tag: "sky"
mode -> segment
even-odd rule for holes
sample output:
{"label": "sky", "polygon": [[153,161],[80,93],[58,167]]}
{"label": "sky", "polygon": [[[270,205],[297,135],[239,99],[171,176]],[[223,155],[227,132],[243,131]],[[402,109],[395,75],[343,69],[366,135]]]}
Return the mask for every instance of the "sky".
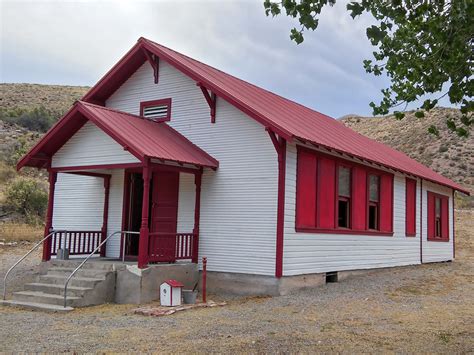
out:
{"label": "sky", "polygon": [[304,43],[297,45],[289,39],[289,30],[297,24],[296,20],[283,16],[266,18],[262,0],[188,0],[184,1],[96,0],[49,0],[0,0],[0,83],[30,83],[92,86],[143,36],[233,75],[336,118],[349,114],[371,115],[370,101],[380,102],[380,89],[387,87],[389,83],[386,77],[375,77],[364,72],[362,61],[371,57],[374,50],[366,38],[365,30],[374,19],[367,15],[353,20],[345,8],[346,2],[340,1],[333,7],[326,7],[321,14],[319,28],[314,32],[306,32]]}

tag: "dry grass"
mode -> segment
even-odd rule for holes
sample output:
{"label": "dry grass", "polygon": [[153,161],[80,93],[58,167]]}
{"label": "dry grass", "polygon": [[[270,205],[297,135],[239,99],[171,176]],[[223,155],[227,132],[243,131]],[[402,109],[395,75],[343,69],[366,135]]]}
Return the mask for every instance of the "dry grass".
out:
{"label": "dry grass", "polygon": [[16,242],[27,241],[32,242],[40,240],[43,232],[43,228],[41,225],[35,226],[30,225],[21,223],[12,223],[6,222],[0,224],[0,241],[11,242]]}
{"label": "dry grass", "polygon": [[77,86],[48,85],[32,84],[5,84],[0,84],[0,106],[6,109],[19,108],[30,109],[41,106],[54,111],[63,112],[67,111],[74,102],[82,97],[89,89],[89,87]]}

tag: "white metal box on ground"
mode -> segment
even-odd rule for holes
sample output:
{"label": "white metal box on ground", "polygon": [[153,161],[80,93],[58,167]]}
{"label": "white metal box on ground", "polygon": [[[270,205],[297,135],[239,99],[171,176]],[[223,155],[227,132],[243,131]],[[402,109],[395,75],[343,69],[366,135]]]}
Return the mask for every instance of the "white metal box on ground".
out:
{"label": "white metal box on ground", "polygon": [[177,306],[181,305],[181,291],[184,285],[178,281],[174,280],[168,280],[160,285],[160,304],[163,306]]}

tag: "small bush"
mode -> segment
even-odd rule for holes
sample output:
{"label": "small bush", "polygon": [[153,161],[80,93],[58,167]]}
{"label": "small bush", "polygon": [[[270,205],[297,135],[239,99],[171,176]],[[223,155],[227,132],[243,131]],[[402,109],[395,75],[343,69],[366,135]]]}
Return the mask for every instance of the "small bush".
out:
{"label": "small bush", "polygon": [[2,185],[13,178],[16,174],[15,170],[10,166],[6,165],[5,163],[0,161],[0,182]]}
{"label": "small bush", "polygon": [[21,214],[30,222],[37,222],[39,218],[44,217],[48,199],[48,195],[44,186],[40,181],[32,178],[22,177],[18,177],[11,182],[7,187],[5,195],[6,195],[6,207]]}
{"label": "small bush", "polygon": [[442,153],[448,151],[448,147],[444,145],[441,145],[439,148],[439,152]]}
{"label": "small bush", "polygon": [[59,113],[51,111],[42,106],[29,110],[21,109],[17,108],[8,110],[0,110],[0,120],[11,123],[17,124],[30,130],[42,132],[46,132],[57,120],[60,115]]}

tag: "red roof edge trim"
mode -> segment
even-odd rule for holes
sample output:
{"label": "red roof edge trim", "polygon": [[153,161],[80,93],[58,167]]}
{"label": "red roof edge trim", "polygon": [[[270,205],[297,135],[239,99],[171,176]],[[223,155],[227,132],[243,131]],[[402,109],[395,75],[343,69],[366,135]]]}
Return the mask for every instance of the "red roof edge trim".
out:
{"label": "red roof edge trim", "polygon": [[124,69],[126,64],[137,52],[142,50],[142,45],[140,39],[109,71],[107,71],[105,75],[85,94],[81,100],[87,102],[98,105],[103,106],[105,105],[105,100],[94,98],[102,88],[105,83],[115,74]]}
{"label": "red roof edge trim", "polygon": [[[303,138],[298,138],[298,140],[307,142],[314,146],[317,149],[323,148],[328,150],[329,152],[333,151],[341,154],[345,154],[362,161],[385,168],[390,170],[399,172],[410,176],[414,176],[412,172],[405,170],[393,167],[374,161],[365,157],[362,157],[358,155],[329,147],[323,144],[304,140]],[[470,193],[467,189],[463,189],[461,186],[456,187],[446,184],[442,183],[438,181],[417,175],[415,176],[424,180],[456,190],[466,194],[470,197]]]}
{"label": "red roof edge trim", "polygon": [[92,113],[87,110],[87,105],[81,102],[78,106],[78,111],[84,115],[88,119],[107,134],[125,149],[135,156],[139,160],[143,163],[145,158],[144,155],[140,154],[139,151],[133,143],[129,141],[125,141],[120,137],[110,130],[107,126],[103,125],[100,121],[96,119]]}
{"label": "red roof edge trim", "polygon": [[[177,133],[179,137],[182,140],[188,143],[193,146],[196,150],[200,151],[202,154],[206,155],[208,159],[212,161],[214,164],[214,166],[209,165],[208,167],[213,168],[214,170],[218,168],[219,166],[219,161],[210,155],[205,151],[191,141],[186,137],[185,136],[180,134],[180,133],[170,126],[163,122],[164,123],[159,123],[164,125],[169,129]],[[181,163],[188,164],[188,163],[181,161]]]}
{"label": "red roof edge trim", "polygon": [[267,128],[270,127],[278,134],[290,142],[293,140],[293,135],[289,132],[281,127],[270,121],[249,106],[234,97],[227,92],[211,82],[206,78],[188,69],[185,65],[180,63],[158,48],[150,41],[142,37],[140,39],[146,49],[163,59],[180,71],[185,74],[198,83],[200,83],[208,89],[212,90],[215,94],[228,102],[263,125]]}
{"label": "red roof edge trim", "polygon": [[[177,138],[182,140],[191,145],[198,151],[202,153],[208,159],[214,164],[212,165],[202,165],[213,169],[217,169],[219,165],[219,161],[210,155],[205,151],[180,133],[176,130],[164,122],[154,122],[155,124],[159,124],[163,127],[173,132],[177,135]],[[80,101],[79,104],[87,110],[87,106],[95,107],[112,112],[123,114],[142,120],[146,120],[143,116],[127,113],[122,111],[111,108]],[[189,162],[177,160],[172,160],[172,161],[184,164],[189,164]],[[106,133],[110,133],[106,129],[106,127],[99,126],[100,123],[98,123],[99,128],[106,130]],[[132,145],[128,142],[124,142],[124,143],[128,148]],[[145,161],[146,156],[141,156],[140,160]],[[156,158],[150,157],[156,159]]]}
{"label": "red roof edge trim", "polygon": [[47,140],[54,135],[54,133],[61,129],[63,125],[67,122],[68,118],[75,113],[78,105],[80,101],[76,101],[66,114],[53,125],[35,145],[20,159],[16,166],[17,171],[21,170],[31,158],[33,155],[37,154],[40,150],[45,144]]}

